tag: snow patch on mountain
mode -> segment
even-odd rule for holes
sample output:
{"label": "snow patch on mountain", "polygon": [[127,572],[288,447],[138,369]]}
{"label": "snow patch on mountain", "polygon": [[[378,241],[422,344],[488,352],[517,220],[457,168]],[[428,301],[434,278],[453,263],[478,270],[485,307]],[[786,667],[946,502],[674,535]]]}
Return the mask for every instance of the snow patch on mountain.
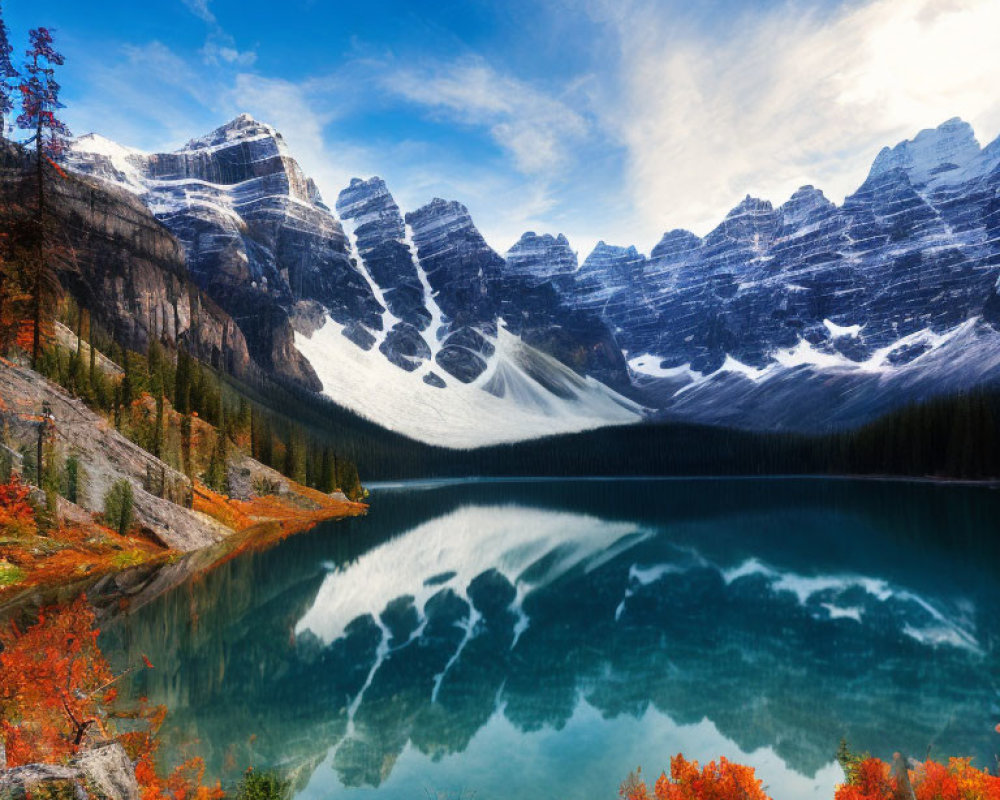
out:
{"label": "snow patch on mountain", "polygon": [[486,371],[471,383],[450,382],[445,389],[426,384],[418,373],[410,373],[396,367],[374,348],[365,352],[342,335],[343,327],[331,319],[309,336],[296,332],[294,345],[309,360],[323,386],[324,393],[342,405],[387,428],[431,444],[464,449],[641,421],[644,409],[593,379],[581,377],[560,362],[529,346],[500,326]]}
{"label": "snow patch on mountain", "polygon": [[445,323],[445,317],[436,299],[437,293],[433,291],[426,273],[417,255],[417,249],[412,237],[412,227],[408,224],[404,224],[404,243],[409,251],[413,265],[417,273],[423,292],[424,303],[431,314],[431,324],[421,333],[430,348],[431,356],[429,360],[432,364],[442,346],[440,332]]}
{"label": "snow patch on mountain", "polygon": [[863,326],[858,324],[847,326],[842,326],[835,323],[828,319],[824,319],[823,323],[833,338],[846,337],[858,337]]}
{"label": "snow patch on mountain", "polygon": [[395,315],[390,310],[382,289],[373,278],[358,245],[356,229],[362,222],[342,217],[340,223],[348,240],[349,252],[355,257],[358,271],[365,280],[379,304],[384,308],[381,316],[382,324],[381,330],[372,331],[375,341],[375,349],[379,348],[385,340],[390,330],[401,320]]}

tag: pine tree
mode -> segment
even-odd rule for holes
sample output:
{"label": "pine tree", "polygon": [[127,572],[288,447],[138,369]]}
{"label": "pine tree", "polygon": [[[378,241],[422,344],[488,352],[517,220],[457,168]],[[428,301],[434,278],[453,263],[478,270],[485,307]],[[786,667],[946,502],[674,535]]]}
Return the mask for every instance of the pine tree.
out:
{"label": "pine tree", "polygon": [[0,6],[0,143],[6,138],[7,128],[6,117],[14,109],[12,81],[20,76],[11,59],[13,48],[9,41],[7,29],[3,19],[2,6]]}
{"label": "pine tree", "polygon": [[284,463],[282,471],[286,476],[295,479],[299,457],[297,442],[293,433],[289,431],[286,442]]}
{"label": "pine tree", "polygon": [[164,393],[161,373],[157,372],[152,379],[152,388],[155,398],[155,415],[153,445],[153,455],[159,458],[163,458],[163,448],[165,435],[164,426],[165,422],[164,405]]}
{"label": "pine tree", "polygon": [[177,358],[177,365],[175,375],[175,390],[174,399],[175,409],[182,414],[189,414],[191,410],[191,380],[192,376],[191,359],[185,349],[179,348]]}
{"label": "pine tree", "polygon": [[120,402],[124,409],[128,412],[135,397],[135,390],[132,372],[133,372],[132,358],[130,353],[125,351],[123,361],[123,375],[120,386]]}
{"label": "pine tree", "polygon": [[335,475],[334,458],[329,447],[323,449],[319,490],[331,494],[335,489]]}
{"label": "pine tree", "polygon": [[34,142],[36,167],[35,248],[35,260],[31,296],[33,331],[32,354],[32,368],[36,367],[41,354],[41,332],[43,317],[47,309],[54,307],[50,302],[59,290],[59,284],[51,263],[46,257],[45,219],[46,211],[45,184],[45,162],[55,164],[64,151],[70,132],[66,125],[56,117],[56,112],[65,106],[59,100],[60,86],[54,77],[54,67],[64,63],[64,57],[54,49],[51,32],[44,27],[29,31],[30,46],[27,52],[28,59],[25,65],[25,76],[19,87],[22,96],[21,113],[17,119],[18,128],[34,133],[28,143]]}

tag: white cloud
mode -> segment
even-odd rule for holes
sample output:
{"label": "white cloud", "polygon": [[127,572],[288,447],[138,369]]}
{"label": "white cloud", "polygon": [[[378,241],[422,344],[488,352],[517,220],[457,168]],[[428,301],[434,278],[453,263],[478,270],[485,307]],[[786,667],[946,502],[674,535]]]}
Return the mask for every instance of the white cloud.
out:
{"label": "white cloud", "polygon": [[588,133],[588,124],[584,117],[562,100],[513,77],[501,74],[480,59],[466,59],[426,69],[402,69],[384,77],[383,84],[388,90],[410,101],[435,110],[462,124],[487,126],[493,139],[512,156],[517,169],[527,175],[552,175],[570,161],[572,148]]}
{"label": "white cloud", "polygon": [[154,40],[144,45],[129,45],[121,48],[117,56],[84,61],[86,92],[69,104],[66,114],[73,130],[78,134],[95,131],[124,143],[148,150],[173,149],[197,134],[197,109],[203,109],[214,102],[214,87],[184,59],[162,43]]}
{"label": "white cloud", "polygon": [[648,0],[596,4],[620,38],[620,70],[605,87],[604,124],[628,149],[628,189],[638,215],[637,224],[652,240],[667,228],[685,226],[704,234],[748,191],[780,203],[800,185],[813,182],[838,202],[860,184],[879,149],[957,115],[972,123],[982,137],[993,138],[1000,128],[1000,58],[1000,4],[995,0],[875,0],[864,5],[851,4],[830,18],[791,4],[776,12],[738,17],[721,38],[685,28],[676,13],[663,15],[664,5]]}
{"label": "white cloud", "polygon": [[210,7],[210,0],[182,0],[183,4],[197,17],[207,24],[210,30],[206,38],[205,43],[200,52],[205,63],[211,65],[227,64],[242,68],[252,66],[258,57],[255,50],[242,51],[237,48],[233,37],[225,31]]}
{"label": "white cloud", "polygon": [[204,60],[210,64],[224,63],[240,67],[248,67],[253,65],[257,58],[256,51],[241,51],[232,46],[231,40],[227,37],[220,41],[215,38],[210,37],[206,42],[201,51]]}
{"label": "white cloud", "polygon": [[196,16],[205,22],[212,25],[216,24],[216,18],[209,6],[209,0],[182,0],[183,4]]}

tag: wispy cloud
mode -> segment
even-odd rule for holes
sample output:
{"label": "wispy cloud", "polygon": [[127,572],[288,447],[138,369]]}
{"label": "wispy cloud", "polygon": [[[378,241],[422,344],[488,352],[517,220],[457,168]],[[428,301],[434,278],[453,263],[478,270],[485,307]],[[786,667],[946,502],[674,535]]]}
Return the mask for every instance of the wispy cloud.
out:
{"label": "wispy cloud", "polygon": [[204,62],[212,65],[227,64],[245,68],[254,64],[257,58],[256,50],[239,50],[236,46],[235,40],[222,26],[210,6],[210,0],[182,0],[183,5],[210,28],[201,52]]}
{"label": "wispy cloud", "polygon": [[205,22],[212,25],[217,24],[216,18],[209,6],[209,0],[182,0],[183,4],[194,14]]}
{"label": "wispy cloud", "polygon": [[619,36],[620,61],[602,102],[606,126],[628,149],[628,188],[641,225],[651,235],[668,227],[685,226],[703,233],[748,191],[780,202],[802,183],[815,183],[838,201],[859,185],[879,148],[961,114],[984,135],[995,136],[1000,128],[1000,59],[1000,5],[994,0],[876,0],[863,5],[851,4],[832,17],[793,3],[764,15],[745,15],[719,36],[707,36],[650,0],[596,4]]}
{"label": "wispy cloud", "polygon": [[550,175],[562,168],[571,160],[572,149],[587,135],[589,128],[586,118],[557,96],[546,92],[512,76],[500,73],[481,59],[464,59],[423,69],[405,68],[385,75],[381,84],[389,91],[415,103],[442,114],[462,125],[487,127],[496,143],[512,156],[516,168],[527,175]]}
{"label": "wispy cloud", "polygon": [[227,43],[233,41],[228,37],[215,37],[207,39],[201,51],[204,60],[210,64],[218,64],[223,63],[240,67],[250,67],[257,61],[257,54],[254,50],[242,51]]}

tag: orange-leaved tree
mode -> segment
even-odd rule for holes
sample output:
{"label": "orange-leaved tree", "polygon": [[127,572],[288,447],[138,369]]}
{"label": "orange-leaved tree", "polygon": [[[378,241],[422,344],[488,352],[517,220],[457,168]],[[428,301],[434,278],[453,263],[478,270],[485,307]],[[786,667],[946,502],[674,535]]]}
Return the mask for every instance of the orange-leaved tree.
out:
{"label": "orange-leaved tree", "polygon": [[31,501],[31,488],[21,480],[15,472],[7,483],[0,484],[0,529],[6,534],[15,538],[33,535],[37,532],[37,525],[34,506]]}
{"label": "orange-leaved tree", "polygon": [[733,763],[722,757],[699,769],[698,761],[687,761],[683,755],[679,754],[671,759],[670,776],[663,772],[655,784],[651,795],[638,770],[631,774],[621,786],[620,797],[624,800],[700,800],[771,800],[763,790],[762,781],[757,779],[753,768]]}
{"label": "orange-leaved tree", "polygon": [[14,623],[0,633],[0,709],[2,716],[0,727],[6,743],[8,761],[11,767],[41,758],[56,759],[73,754],[91,725],[104,730],[103,706],[113,700],[113,673],[97,647],[97,632],[93,627],[93,616],[82,597],[54,615],[47,609],[40,613],[38,621],[22,633]]}
{"label": "orange-leaved tree", "polygon": [[[969,758],[951,758],[946,765],[929,760],[909,765],[897,754],[892,765],[875,757],[851,755],[843,745],[839,757],[845,772],[845,782],[836,788],[834,800],[1000,800],[1000,777],[973,767]],[[687,761],[681,754],[671,759],[671,775],[661,774],[651,793],[641,777],[641,770],[634,771],[622,784],[619,793],[622,800],[770,800],[752,768],[732,763],[723,757],[699,770],[698,761]]]}
{"label": "orange-leaved tree", "polygon": [[[76,753],[84,743],[88,731],[94,730],[102,740],[118,740],[136,765],[135,772],[144,800],[218,800],[223,794],[218,784],[203,787],[204,765],[200,758],[190,759],[174,769],[167,779],[159,778],[154,764],[158,743],[157,734],[166,714],[165,707],[151,705],[143,699],[134,708],[115,708],[116,690],[113,684],[126,673],[115,676],[99,648],[94,616],[83,595],[71,603],[40,610],[37,621],[23,631],[13,622],[0,631],[0,734],[6,747],[8,766],[61,760]],[[130,720],[127,733],[117,733],[115,720]],[[147,668],[153,667],[143,656]]]}
{"label": "orange-leaved tree", "polygon": [[[1000,778],[985,771],[974,768],[969,758],[951,758],[947,765],[929,760],[906,767],[894,768],[878,758],[865,758],[848,773],[848,780],[837,788],[834,800],[897,800],[911,798],[918,800],[1000,800]],[[896,758],[896,764],[902,764],[902,759]]]}

